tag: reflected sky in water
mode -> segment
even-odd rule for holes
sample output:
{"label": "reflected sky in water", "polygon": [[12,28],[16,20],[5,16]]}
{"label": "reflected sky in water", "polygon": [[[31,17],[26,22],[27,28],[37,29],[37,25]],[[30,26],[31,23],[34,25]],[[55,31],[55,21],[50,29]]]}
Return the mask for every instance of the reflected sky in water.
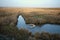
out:
{"label": "reflected sky in water", "polygon": [[33,27],[28,24],[26,24],[24,18],[20,15],[18,18],[18,20],[17,25],[18,29],[23,28],[28,30],[33,33],[38,32],[44,32],[55,33],[59,33],[60,35],[60,25],[52,24],[45,24],[41,26],[35,26],[34,28],[30,28]]}

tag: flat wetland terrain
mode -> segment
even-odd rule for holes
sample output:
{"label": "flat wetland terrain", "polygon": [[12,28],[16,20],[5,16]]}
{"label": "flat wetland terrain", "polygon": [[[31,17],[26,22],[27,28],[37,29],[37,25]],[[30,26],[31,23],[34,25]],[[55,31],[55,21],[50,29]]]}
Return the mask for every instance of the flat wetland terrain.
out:
{"label": "flat wetland terrain", "polygon": [[24,40],[31,40],[29,39],[34,40],[59,40],[60,38],[60,34],[51,34],[43,32],[44,33],[35,33],[34,35],[30,34],[32,33],[27,30],[23,29],[18,30],[18,28],[16,27],[19,15],[22,15],[27,24],[33,24],[37,25],[50,24],[56,24],[60,25],[60,8],[0,8],[0,34],[4,35],[8,35],[8,37],[13,37],[17,39],[15,40],[21,40],[19,39]]}
{"label": "flat wetland terrain", "polygon": [[[6,21],[8,20],[5,18],[9,18],[8,21],[10,18],[11,22],[13,19],[15,23],[15,20],[17,23],[17,17],[20,15],[22,15],[24,18],[26,22],[27,23],[40,24],[49,23],[60,24],[60,8],[0,8],[0,20],[1,18],[0,22],[1,20],[0,24],[2,22],[3,24],[2,20],[3,21],[7,20]],[[12,17],[12,18],[11,19],[11,17]],[[39,20],[40,20],[40,21],[39,22]],[[38,21],[38,22],[37,23],[37,21]]]}

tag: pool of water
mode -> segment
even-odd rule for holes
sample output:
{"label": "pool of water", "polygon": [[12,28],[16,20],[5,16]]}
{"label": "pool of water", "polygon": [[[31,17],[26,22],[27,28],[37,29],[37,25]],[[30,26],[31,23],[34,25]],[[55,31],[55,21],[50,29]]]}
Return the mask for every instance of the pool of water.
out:
{"label": "pool of water", "polygon": [[60,25],[52,24],[45,24],[41,26],[35,26],[34,28],[30,28],[33,27],[28,24],[27,25],[23,17],[20,15],[18,18],[18,20],[17,25],[18,29],[23,28],[28,30],[33,33],[37,32],[41,32],[39,33],[44,32],[48,32],[54,34],[52,33],[56,33],[60,34]]}

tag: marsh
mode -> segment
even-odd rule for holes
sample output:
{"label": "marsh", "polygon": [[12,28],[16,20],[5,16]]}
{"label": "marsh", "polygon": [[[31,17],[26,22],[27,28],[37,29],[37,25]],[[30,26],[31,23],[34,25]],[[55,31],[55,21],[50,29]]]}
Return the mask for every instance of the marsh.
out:
{"label": "marsh", "polygon": [[[25,39],[27,40],[30,36],[32,39],[33,40],[34,37],[35,39],[38,40],[40,38],[41,39],[42,38],[42,40],[44,40],[44,39],[47,40],[47,38],[48,38],[48,40],[50,40],[50,39],[55,39],[58,40],[60,38],[60,16],[59,13],[60,13],[60,9],[58,10],[57,9],[54,9],[54,10],[53,9],[48,9],[48,10],[47,9],[44,9],[44,11],[42,11],[39,9],[39,12],[38,11],[30,11],[30,9],[29,10],[30,12],[27,12],[27,11],[24,12],[21,12],[19,8],[18,9],[17,8],[15,9],[15,8],[13,9],[13,8],[9,8],[7,9],[7,8],[0,8],[0,33],[1,35],[7,35],[8,37],[15,37],[16,40],[25,40]],[[26,9],[23,9],[23,10],[26,10]],[[53,23],[52,25],[51,23]],[[57,24],[59,24],[58,26]],[[33,27],[33,25],[35,26]],[[40,35],[39,33],[41,33]],[[34,36],[33,34],[35,34]],[[38,39],[36,39],[37,37]],[[53,11],[50,10],[53,10]],[[43,24],[43,25],[40,25]],[[51,12],[53,12],[51,13]],[[47,13],[49,13],[47,14]],[[16,27],[16,26],[18,26]],[[17,10],[16,9],[17,9]],[[35,9],[34,9],[35,10]],[[37,10],[37,9],[36,9]],[[57,11],[56,10],[57,10]],[[49,37],[49,38],[48,37]]]}
{"label": "marsh", "polygon": [[22,16],[21,14],[18,18],[18,20],[17,25],[18,29],[22,29],[20,28],[26,29],[33,33],[40,32],[41,33],[42,32],[46,32],[51,33],[54,34],[52,33],[58,34],[56,33],[60,34],[60,25],[54,24],[45,24],[41,26],[37,25],[33,28],[33,26],[30,26],[28,23],[27,25],[23,17]]}

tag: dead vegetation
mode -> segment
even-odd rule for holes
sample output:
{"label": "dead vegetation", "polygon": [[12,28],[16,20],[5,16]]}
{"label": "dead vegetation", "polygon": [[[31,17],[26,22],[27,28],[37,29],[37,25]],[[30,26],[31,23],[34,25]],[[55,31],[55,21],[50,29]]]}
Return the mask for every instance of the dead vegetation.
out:
{"label": "dead vegetation", "polygon": [[[20,11],[15,13],[15,12],[11,12],[11,10],[8,10],[6,9],[6,11],[5,10],[2,10],[0,9],[0,34],[4,34],[4,35],[7,35],[12,37],[12,36],[15,37],[16,40],[60,40],[60,34],[50,34],[50,33],[45,33],[44,31],[43,33],[35,33],[33,36],[31,32],[28,31],[29,30],[21,29],[21,30],[19,30],[16,28],[17,19],[19,15],[22,15],[24,18],[26,22],[26,23],[33,23],[37,25],[45,24],[46,23],[60,24],[60,11],[58,10],[54,12],[54,10],[50,10],[50,11],[48,11],[46,10],[46,12],[45,11],[44,12],[43,11],[40,11],[40,12],[37,11],[37,12],[35,13],[36,10],[34,12],[31,13],[30,11],[29,13],[20,12]],[[45,14],[45,13],[48,13],[48,14]],[[50,13],[52,13],[51,15]],[[32,9],[31,10],[32,10]],[[56,9],[55,9],[56,10]],[[13,11],[13,10],[12,10]],[[25,10],[26,11],[26,10]],[[10,11],[10,12],[9,12]],[[50,11],[51,11],[51,12]],[[48,12],[49,12],[49,13]],[[54,13],[55,13],[55,14]]]}

